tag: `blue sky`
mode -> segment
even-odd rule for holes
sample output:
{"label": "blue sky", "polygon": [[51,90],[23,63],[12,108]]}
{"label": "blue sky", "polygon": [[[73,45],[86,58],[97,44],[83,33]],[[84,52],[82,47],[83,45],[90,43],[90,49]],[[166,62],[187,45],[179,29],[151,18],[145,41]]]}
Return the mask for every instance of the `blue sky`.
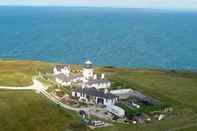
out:
{"label": "blue sky", "polygon": [[177,9],[188,9],[197,10],[197,0],[0,0],[0,5],[39,5],[44,6],[42,5],[51,6],[59,6],[57,5],[64,6],[87,6],[106,7],[120,7],[139,8],[158,8]]}

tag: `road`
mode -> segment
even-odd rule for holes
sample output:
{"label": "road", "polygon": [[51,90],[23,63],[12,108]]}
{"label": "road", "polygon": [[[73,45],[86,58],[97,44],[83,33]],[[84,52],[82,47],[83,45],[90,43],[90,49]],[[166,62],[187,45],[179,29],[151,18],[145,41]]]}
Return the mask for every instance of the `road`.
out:
{"label": "road", "polygon": [[46,87],[39,81],[35,79],[33,79],[33,84],[29,86],[23,87],[13,87],[9,86],[11,87],[5,86],[0,86],[0,89],[13,90],[45,90],[48,88]]}
{"label": "road", "polygon": [[12,87],[0,86],[0,89],[11,90],[35,90],[36,89],[34,83],[33,85],[25,87]]}
{"label": "road", "polygon": [[40,93],[53,102],[58,105],[62,107],[63,108],[74,111],[79,112],[80,110],[84,110],[89,112],[89,108],[75,108],[65,104],[61,102],[45,90],[47,90],[47,87],[44,85],[39,81],[35,79],[33,79],[33,85],[25,87],[10,87],[0,86],[0,90],[33,90]]}

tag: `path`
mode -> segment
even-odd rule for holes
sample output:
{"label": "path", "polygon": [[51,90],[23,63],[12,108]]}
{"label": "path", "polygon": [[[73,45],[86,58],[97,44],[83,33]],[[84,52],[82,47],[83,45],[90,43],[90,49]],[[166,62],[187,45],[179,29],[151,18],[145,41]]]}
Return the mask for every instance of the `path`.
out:
{"label": "path", "polygon": [[46,91],[47,89],[47,87],[45,86],[39,81],[35,79],[33,79],[33,85],[24,87],[10,87],[0,86],[0,89],[11,90],[34,90],[42,94],[50,100],[56,104],[57,104],[62,107],[66,109],[78,112],[81,110],[89,111],[89,108],[75,108],[65,104],[61,102],[56,98]]}
{"label": "path", "polygon": [[13,90],[35,90],[36,89],[34,83],[33,85],[24,87],[10,87],[4,86],[0,86],[0,89]]}

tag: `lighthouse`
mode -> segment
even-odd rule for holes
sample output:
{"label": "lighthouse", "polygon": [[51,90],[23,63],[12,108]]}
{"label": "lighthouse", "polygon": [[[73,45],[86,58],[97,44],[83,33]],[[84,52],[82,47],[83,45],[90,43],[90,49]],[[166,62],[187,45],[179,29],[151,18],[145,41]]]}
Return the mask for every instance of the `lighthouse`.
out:
{"label": "lighthouse", "polygon": [[94,71],[92,66],[92,62],[89,60],[87,60],[84,65],[83,69],[82,73],[83,71],[83,76],[86,80],[93,77],[93,71]]}

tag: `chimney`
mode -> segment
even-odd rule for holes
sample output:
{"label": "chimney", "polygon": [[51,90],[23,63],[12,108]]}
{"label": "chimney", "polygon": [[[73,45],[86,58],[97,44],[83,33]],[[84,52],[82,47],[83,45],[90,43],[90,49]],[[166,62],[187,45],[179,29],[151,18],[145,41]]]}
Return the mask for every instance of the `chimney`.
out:
{"label": "chimney", "polygon": [[105,75],[103,74],[101,74],[101,79],[104,79],[105,77]]}

